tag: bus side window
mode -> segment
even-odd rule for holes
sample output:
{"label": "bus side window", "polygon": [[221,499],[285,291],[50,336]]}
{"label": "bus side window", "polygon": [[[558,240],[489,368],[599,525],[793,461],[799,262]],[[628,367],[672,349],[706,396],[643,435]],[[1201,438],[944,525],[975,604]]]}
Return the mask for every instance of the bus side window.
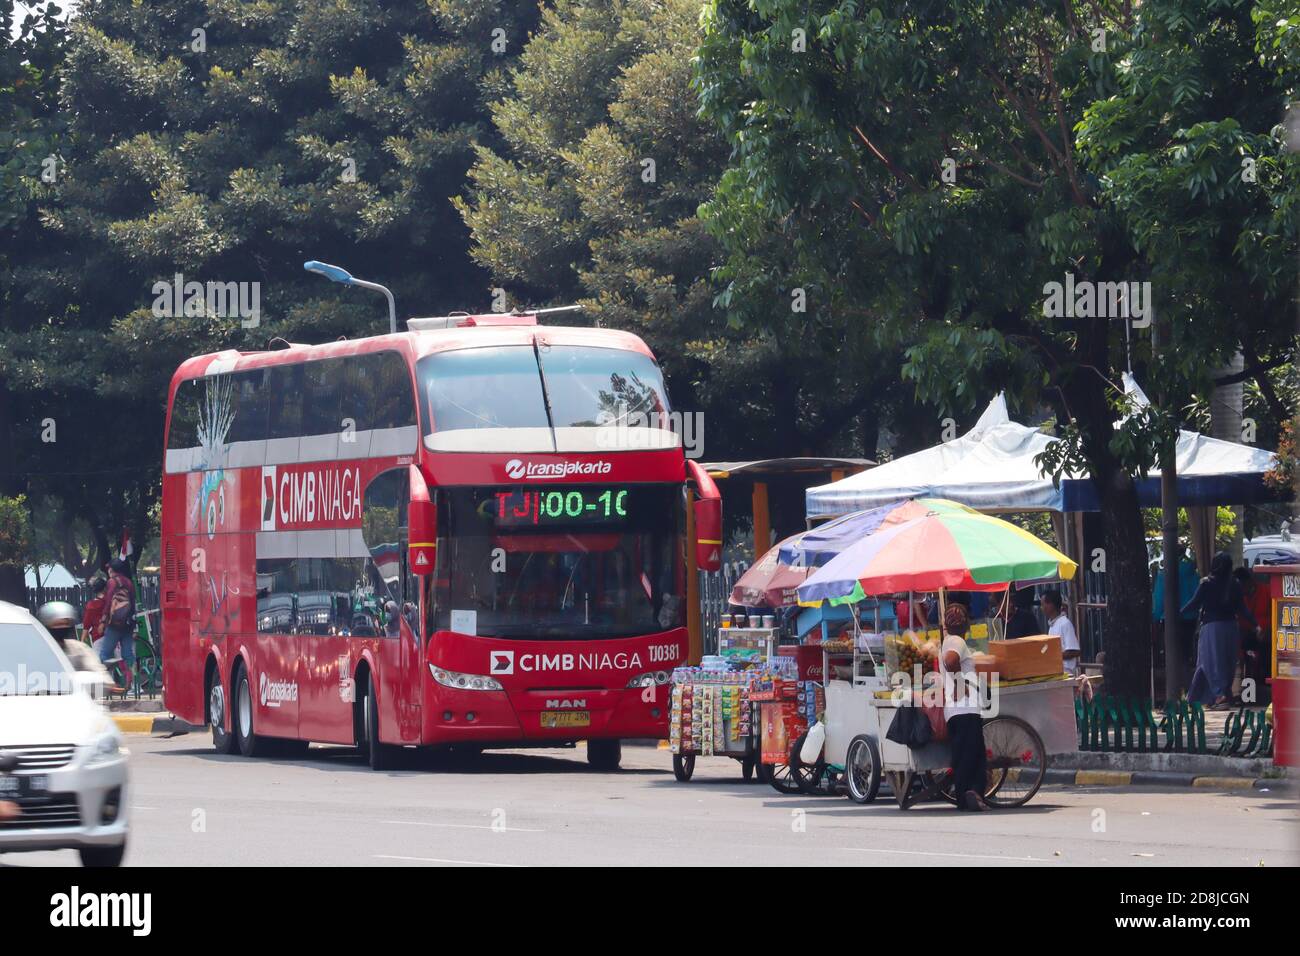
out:
{"label": "bus side window", "polygon": [[298,439],[302,433],[304,388],[303,364],[272,366],[268,368],[265,388],[268,398],[268,414],[266,464],[292,463],[299,460]]}
{"label": "bus side window", "polygon": [[227,441],[230,445],[228,465],[233,467],[261,466],[264,462],[264,442],[267,430],[267,397],[264,385],[266,370],[259,369],[233,373],[231,395],[233,416]]}
{"label": "bus side window", "polygon": [[342,430],[339,412],[344,364],[340,358],[308,362],[303,367],[303,398],[299,448],[299,460],[304,461],[337,460],[340,434]]}
{"label": "bus side window", "polygon": [[402,356],[395,352],[386,351],[363,356],[363,368],[372,388],[367,427],[374,429],[371,454],[376,456],[414,453],[418,439],[410,369]]}

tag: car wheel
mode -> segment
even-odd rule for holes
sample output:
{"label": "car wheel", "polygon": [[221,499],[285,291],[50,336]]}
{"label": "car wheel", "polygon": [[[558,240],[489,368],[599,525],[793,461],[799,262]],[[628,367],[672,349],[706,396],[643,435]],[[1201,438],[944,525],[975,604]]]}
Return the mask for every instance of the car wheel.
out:
{"label": "car wheel", "polygon": [[246,757],[258,757],[266,755],[269,749],[268,741],[255,733],[253,699],[248,671],[245,667],[239,666],[236,675],[234,709],[232,719],[239,752]]}
{"label": "car wheel", "polygon": [[126,850],[126,840],[116,846],[96,846],[79,848],[79,855],[83,866],[87,867],[102,868],[118,867],[122,864]]}
{"label": "car wheel", "polygon": [[617,770],[621,762],[621,740],[589,740],[587,744],[587,757],[589,765],[595,769],[603,771],[610,771]]}
{"label": "car wheel", "polygon": [[233,755],[237,749],[237,743],[234,733],[224,730],[227,707],[227,698],[219,674],[214,672],[211,685],[208,689],[207,697],[208,705],[208,721],[211,727],[213,748],[218,754]]}

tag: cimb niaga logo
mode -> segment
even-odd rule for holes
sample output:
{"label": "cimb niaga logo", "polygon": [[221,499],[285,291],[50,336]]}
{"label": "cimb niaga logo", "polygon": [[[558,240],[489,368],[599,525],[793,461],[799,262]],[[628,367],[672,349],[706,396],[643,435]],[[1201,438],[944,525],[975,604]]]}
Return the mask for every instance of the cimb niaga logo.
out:
{"label": "cimb niaga logo", "polygon": [[261,675],[259,683],[259,691],[261,706],[266,707],[278,708],[282,702],[296,702],[298,698],[298,686],[295,682],[270,680],[264,671]]}
{"label": "cimb niaga logo", "polygon": [[50,926],[58,928],[130,928],[135,937],[150,936],[152,896],[147,892],[127,893],[95,892],[82,893],[75,884],[68,893],[56,893],[51,898]]}
{"label": "cimb niaga logo", "polygon": [[607,460],[583,461],[564,460],[554,461],[525,461],[514,457],[505,463],[504,467],[507,477],[516,480],[523,478],[562,478],[572,476],[593,476],[608,475],[612,470],[612,463]]}
{"label": "cimb niaga logo", "polygon": [[511,650],[494,650],[489,652],[490,663],[489,670],[489,675],[514,675],[515,652]]}

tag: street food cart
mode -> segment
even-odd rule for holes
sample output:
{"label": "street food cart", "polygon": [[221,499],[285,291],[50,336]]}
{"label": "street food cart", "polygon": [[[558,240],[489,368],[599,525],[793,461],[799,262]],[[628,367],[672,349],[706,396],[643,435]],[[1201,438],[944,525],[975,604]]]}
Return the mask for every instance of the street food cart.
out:
{"label": "street food cart", "polygon": [[[907,591],[909,608],[915,591],[938,592],[941,622],[946,620],[947,590],[986,591],[1001,589],[1016,581],[1072,578],[1078,567],[1057,550],[1007,522],[951,502],[928,501],[923,515],[909,512],[844,549],[796,588],[800,602],[850,603],[868,597]],[[985,799],[994,806],[1020,806],[1033,797],[1044,779],[1048,754],[1075,750],[1072,684],[1063,672],[1059,638],[1046,637],[989,643],[993,655],[1010,661],[1027,651],[1034,666],[1024,674],[996,662],[1003,681],[983,682],[984,734],[989,770]],[[913,693],[932,694],[923,677],[940,657],[944,624],[935,639],[908,631],[886,642],[886,687],[875,689],[867,699],[869,711],[860,733],[851,736],[847,753],[846,783],[851,798],[865,803],[874,798],[882,776],[887,776],[901,809],[934,795],[957,801],[950,782],[951,750],[946,740],[911,746],[888,739],[889,731],[906,708],[914,708]]]}
{"label": "street food cart", "polygon": [[725,628],[719,632],[720,655],[705,659],[700,667],[680,667],[673,671],[670,701],[670,747],[676,780],[686,782],[692,778],[698,757],[723,756],[738,761],[744,781],[752,778],[758,765],[760,740],[756,693],[793,674],[793,662],[774,658],[777,629],[747,629]]}

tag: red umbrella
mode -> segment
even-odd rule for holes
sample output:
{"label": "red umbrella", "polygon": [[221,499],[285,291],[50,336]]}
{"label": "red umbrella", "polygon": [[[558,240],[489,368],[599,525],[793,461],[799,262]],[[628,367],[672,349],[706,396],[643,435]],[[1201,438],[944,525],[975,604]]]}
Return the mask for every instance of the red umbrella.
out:
{"label": "red umbrella", "polygon": [[778,543],[767,552],[739,578],[733,587],[730,598],[731,604],[749,607],[764,607],[775,608],[797,604],[797,588],[814,568],[792,566],[779,561],[779,550],[790,542],[802,537],[803,533]]}

